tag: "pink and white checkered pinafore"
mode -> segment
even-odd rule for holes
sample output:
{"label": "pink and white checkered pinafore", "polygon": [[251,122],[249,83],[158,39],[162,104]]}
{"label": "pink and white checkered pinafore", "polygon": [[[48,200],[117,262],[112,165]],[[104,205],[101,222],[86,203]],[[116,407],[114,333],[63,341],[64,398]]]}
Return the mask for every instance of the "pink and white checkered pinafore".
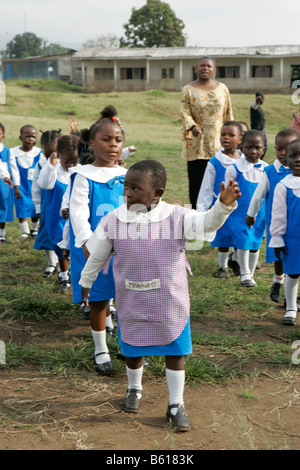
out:
{"label": "pink and white checkered pinafore", "polygon": [[106,215],[101,222],[102,228],[113,245],[113,269],[116,292],[116,305],[122,341],[134,346],[166,345],[178,338],[188,321],[190,305],[188,289],[187,268],[189,268],[184,249],[183,226],[186,209],[175,205],[172,213],[164,220],[149,223],[123,222],[116,217],[114,212]]}

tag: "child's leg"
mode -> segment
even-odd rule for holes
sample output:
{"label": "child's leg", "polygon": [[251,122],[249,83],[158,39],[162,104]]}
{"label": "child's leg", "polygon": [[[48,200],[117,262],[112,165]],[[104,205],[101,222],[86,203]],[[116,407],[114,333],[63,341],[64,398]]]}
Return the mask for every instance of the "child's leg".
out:
{"label": "child's leg", "polygon": [[178,430],[183,431],[187,431],[190,425],[189,420],[184,408],[184,401],[183,397],[184,389],[185,379],[184,356],[166,356],[166,377],[169,393],[169,400],[167,414],[170,424]]}
{"label": "child's leg", "polygon": [[249,265],[250,273],[253,280],[255,270],[258,262],[259,256],[259,250],[251,250],[249,254]]}
{"label": "child's leg", "polygon": [[229,252],[229,248],[227,247],[219,247],[218,249],[219,269],[218,273],[218,277],[221,278],[225,277],[225,278],[229,277],[228,270],[228,264]]}
{"label": "child's leg", "polygon": [[58,262],[58,260],[57,256],[54,251],[50,250],[45,250],[45,254],[47,262],[47,265],[43,274],[43,277],[50,277],[53,273]]}
{"label": "child's leg", "polygon": [[30,221],[30,233],[33,237],[37,236],[38,232],[39,219],[36,217],[32,217]]}
{"label": "child's leg", "polygon": [[5,224],[6,223],[2,222],[0,224],[0,244],[5,243],[6,241],[6,235]]}
{"label": "child's leg", "polygon": [[105,323],[106,328],[106,332],[112,336],[114,335],[114,325],[112,319],[111,311],[110,306],[110,304],[108,304],[106,314],[106,325]]}
{"label": "child's leg", "polygon": [[137,413],[140,408],[140,404],[143,390],[142,383],[144,357],[126,357],[126,368],[128,383],[127,391],[126,396],[123,403],[124,411],[129,412]]}
{"label": "child's leg", "polygon": [[69,267],[69,263],[68,259],[63,258],[58,260],[60,268],[59,282],[60,284],[59,290],[60,292],[64,292],[68,290],[71,286],[70,282]]}
{"label": "child's leg", "polygon": [[241,273],[241,285],[245,287],[252,287],[256,285],[256,284],[252,279],[249,263],[249,250],[239,249],[237,249],[237,255]]}
{"label": "child's leg", "polygon": [[113,365],[112,365],[106,341],[106,332],[105,325],[107,308],[109,300],[104,300],[102,301],[91,302],[90,319],[91,326],[92,330],[92,335],[94,343],[94,362],[96,371],[101,374],[105,375],[113,373]]}
{"label": "child's leg", "polygon": [[22,239],[25,239],[29,237],[30,233],[29,226],[26,218],[19,218],[19,224],[21,232],[21,236],[18,238]]}
{"label": "child's leg", "polygon": [[283,324],[295,324],[297,317],[297,298],[298,290],[299,274],[295,275],[286,275],[285,287],[286,307],[286,312],[283,319]]}
{"label": "child's leg", "polygon": [[284,282],[284,274],[283,269],[282,262],[283,261],[279,260],[274,262],[274,273],[272,287],[271,285],[270,298],[275,302],[280,302],[282,295],[282,289]]}

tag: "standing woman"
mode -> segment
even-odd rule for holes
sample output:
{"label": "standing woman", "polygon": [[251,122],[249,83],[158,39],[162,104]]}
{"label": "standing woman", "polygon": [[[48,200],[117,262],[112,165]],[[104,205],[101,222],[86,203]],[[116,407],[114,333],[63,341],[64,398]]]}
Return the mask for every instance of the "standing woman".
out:
{"label": "standing woman", "polygon": [[220,148],[220,132],[222,127],[225,122],[233,120],[233,116],[230,95],[228,88],[224,84],[217,81],[213,78],[216,72],[216,66],[214,60],[208,57],[201,57],[196,67],[196,70],[198,78],[194,81],[183,87],[181,94],[180,109],[183,127],[183,137],[184,143],[182,156],[187,162],[189,185],[189,195],[192,208],[196,209],[196,202],[206,167],[207,163],[211,157],[213,157]]}

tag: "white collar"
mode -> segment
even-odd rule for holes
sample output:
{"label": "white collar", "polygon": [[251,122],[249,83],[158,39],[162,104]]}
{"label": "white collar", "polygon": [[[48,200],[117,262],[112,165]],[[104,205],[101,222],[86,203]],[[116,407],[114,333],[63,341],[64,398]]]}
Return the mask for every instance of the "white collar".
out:
{"label": "white collar", "polygon": [[123,204],[116,209],[115,212],[116,217],[122,222],[128,223],[132,222],[145,223],[154,222],[158,222],[170,216],[174,209],[174,205],[168,204],[160,200],[158,204],[151,210],[147,212],[128,210],[125,204]]}
{"label": "white collar", "polygon": [[20,157],[25,155],[29,157],[34,158],[41,152],[41,149],[35,146],[28,152],[23,151],[20,146],[18,147],[13,148],[13,152],[16,157]]}
{"label": "white collar", "polygon": [[0,142],[0,152],[2,152],[4,148],[4,146],[3,142]]}
{"label": "white collar", "polygon": [[117,176],[126,175],[127,169],[116,164],[114,167],[96,167],[90,163],[86,165],[81,165],[77,172],[79,174],[90,180],[101,183],[105,183],[111,179]]}
{"label": "white collar", "polygon": [[[231,165],[240,159],[235,159],[228,156],[222,152],[222,149],[218,151],[215,156],[216,158],[222,165],[227,166]],[[242,152],[239,150],[238,150],[240,154],[240,158],[243,156]]]}
{"label": "white collar", "polygon": [[279,169],[282,167],[286,169],[288,169],[288,167],[281,164],[279,160],[278,161],[277,157],[273,164],[277,172],[279,172]]}
{"label": "white collar", "polygon": [[[239,171],[243,173],[245,173],[255,167],[253,166],[255,165],[247,161],[244,155],[242,155],[241,158],[236,161],[236,165]],[[256,163],[261,165],[260,167],[256,167],[254,168],[258,170],[260,171],[264,171],[264,167],[267,166],[268,166],[268,164],[262,160],[260,160]]]}
{"label": "white collar", "polygon": [[283,185],[290,189],[300,189],[300,177],[297,177],[292,174],[289,174],[289,175],[282,179],[281,182]]}

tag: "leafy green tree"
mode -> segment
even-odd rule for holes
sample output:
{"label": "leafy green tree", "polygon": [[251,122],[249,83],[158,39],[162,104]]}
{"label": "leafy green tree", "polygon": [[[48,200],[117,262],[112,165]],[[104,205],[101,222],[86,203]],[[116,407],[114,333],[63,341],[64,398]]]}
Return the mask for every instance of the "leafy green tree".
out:
{"label": "leafy green tree", "polygon": [[22,58],[32,56],[42,55],[43,53],[42,43],[42,39],[37,37],[34,33],[27,32],[25,33],[16,35],[6,46],[6,50],[4,52],[4,56],[11,58]]}
{"label": "leafy green tree", "polygon": [[185,26],[182,20],[178,19],[168,4],[157,0],[147,0],[147,4],[139,9],[133,8],[131,16],[127,24],[124,25],[125,33],[125,38],[121,38],[120,43],[120,47],[178,47],[186,45],[186,38],[183,32]]}

